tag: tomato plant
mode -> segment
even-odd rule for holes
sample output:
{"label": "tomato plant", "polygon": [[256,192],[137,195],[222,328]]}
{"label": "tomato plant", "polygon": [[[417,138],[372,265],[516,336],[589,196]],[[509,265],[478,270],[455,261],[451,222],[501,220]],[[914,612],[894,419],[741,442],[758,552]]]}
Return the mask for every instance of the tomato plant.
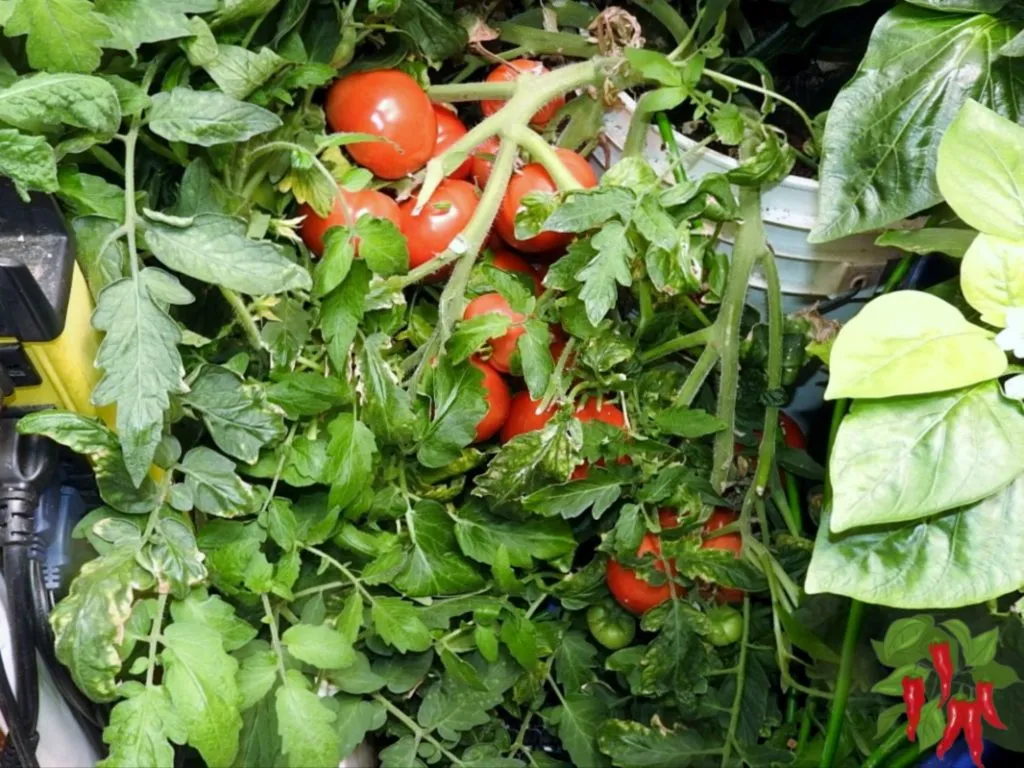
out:
{"label": "tomato plant", "polygon": [[[496,83],[513,81],[525,75],[537,77],[549,71],[541,62],[528,59],[515,59],[499,65],[493,69],[487,77],[487,81]],[[530,118],[530,122],[537,126],[542,127],[548,123],[565,103],[564,97],[559,96],[554,98],[539,110]],[[493,100],[485,100],[481,102],[481,107],[485,115],[492,115],[500,109],[504,102]]]}
{"label": "tomato plant", "polygon": [[315,255],[322,255],[324,246],[323,239],[328,229],[337,226],[351,227],[363,216],[388,220],[396,225],[400,225],[400,214],[398,206],[393,199],[380,192],[368,189],[355,192],[349,192],[342,189],[335,198],[332,208],[326,217],[321,217],[306,203],[299,207],[297,213],[304,218],[299,231],[304,243]]}
{"label": "tomato plant", "polygon": [[332,130],[380,136],[382,140],[360,142],[349,145],[348,150],[356,161],[383,179],[397,179],[417,170],[432,156],[435,145],[436,119],[434,109],[426,95],[413,78],[399,70],[377,70],[348,75],[334,83],[328,91],[325,109],[328,123]]}
{"label": "tomato plant", "polygon": [[421,211],[416,213],[416,201],[411,199],[399,204],[400,228],[408,241],[410,267],[418,267],[433,259],[447,249],[462,232],[472,217],[478,203],[478,196],[474,186],[464,181],[449,179],[441,184]]}
{"label": "tomato plant", "polygon": [[586,616],[587,625],[591,633],[599,643],[610,650],[618,650],[629,645],[635,636],[636,628],[636,621],[630,616],[616,607],[615,603],[602,603],[591,606],[588,610]]}

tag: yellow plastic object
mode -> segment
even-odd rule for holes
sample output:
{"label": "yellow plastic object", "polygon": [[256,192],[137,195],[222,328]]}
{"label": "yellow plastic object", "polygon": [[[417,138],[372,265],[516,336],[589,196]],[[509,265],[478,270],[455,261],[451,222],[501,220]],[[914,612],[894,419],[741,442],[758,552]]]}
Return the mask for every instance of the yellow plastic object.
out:
{"label": "yellow plastic object", "polygon": [[99,335],[90,324],[93,302],[83,275],[76,263],[73,271],[71,291],[64,330],[57,339],[47,342],[24,344],[26,353],[42,379],[39,386],[17,388],[4,402],[5,407],[29,407],[56,406],[88,416],[100,416],[110,427],[114,425],[115,412],[112,407],[98,408],[92,404],[90,398],[92,390],[99,378],[94,362],[100,339]]}

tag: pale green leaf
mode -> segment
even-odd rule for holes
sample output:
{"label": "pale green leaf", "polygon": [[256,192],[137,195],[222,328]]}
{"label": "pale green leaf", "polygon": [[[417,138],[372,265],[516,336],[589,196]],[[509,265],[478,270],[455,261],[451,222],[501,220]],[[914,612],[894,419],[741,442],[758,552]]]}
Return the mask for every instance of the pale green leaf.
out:
{"label": "pale green leaf", "polygon": [[258,106],[240,101],[215,91],[197,91],[180,87],[170,92],[159,93],[153,97],[148,127],[156,134],[171,141],[180,141],[206,147],[219,144],[240,142],[281,126],[281,120],[271,112]]}
{"label": "pale green leaf", "polygon": [[[95,301],[106,286],[124,277],[127,249],[123,241],[112,242],[108,239],[118,226],[118,221],[97,216],[81,216],[73,219],[71,224],[76,244],[76,261],[83,271],[91,293]],[[2,143],[2,131],[0,131],[0,143]],[[4,153],[0,149],[0,157]]]}
{"label": "pale green leaf", "polygon": [[96,365],[104,373],[92,393],[92,401],[97,405],[117,405],[117,428],[123,449],[125,464],[133,482],[139,485],[147,473],[163,431],[164,413],[170,406],[169,394],[185,392],[184,371],[177,345],[181,339],[180,327],[152,298],[140,279],[127,278],[113,283],[101,292],[92,321],[94,326],[105,333],[96,358]]}
{"label": "pale green leaf", "polygon": [[56,161],[53,149],[43,137],[35,136],[27,136],[14,129],[0,129],[0,175],[10,178],[15,184],[22,196],[27,198],[26,190],[36,190],[44,192],[55,192],[59,188]]}
{"label": "pale green leaf", "polygon": [[[76,216],[83,217],[95,214],[114,221],[122,221],[124,214],[125,198],[124,191],[120,186],[112,184],[100,176],[79,172],[75,166],[65,166],[58,171],[58,178],[60,186],[59,195],[61,200]],[[80,256],[76,248],[76,258]]]}
{"label": "pale green leaf", "polygon": [[631,285],[630,261],[632,254],[626,235],[625,228],[620,222],[611,222],[591,238],[591,243],[598,253],[578,274],[577,278],[582,284],[578,295],[585,305],[587,316],[592,324],[597,325],[617,303],[618,286],[627,287]]}
{"label": "pale green leaf", "polygon": [[944,391],[963,387],[998,377],[1006,370],[1006,357],[984,329],[967,322],[958,310],[937,297],[917,291],[898,291],[873,300],[840,331],[832,347],[830,359],[830,377],[826,395],[828,399],[847,397],[874,398]]}
{"label": "pale green leaf", "polygon": [[1006,327],[1006,310],[1024,307],[1024,234],[1018,240],[1009,240],[999,236],[982,233],[978,235],[968,249],[961,265],[960,283],[964,297],[972,307],[981,313],[981,319],[992,326]]}
{"label": "pale green leaf", "polygon": [[255,513],[260,501],[252,486],[242,480],[236,474],[234,462],[209,448],[200,446],[189,451],[181,462],[181,469],[185,476],[185,484],[193,495],[195,507],[206,514],[228,518]]}
{"label": "pale green leaf", "polygon": [[324,479],[331,484],[330,504],[344,508],[353,502],[365,488],[369,487],[372,480],[373,458],[377,451],[376,441],[372,431],[351,413],[346,412],[338,415],[328,424],[328,431],[331,437],[327,450],[328,460]]}
{"label": "pale green leaf", "polygon": [[91,72],[99,66],[101,55],[101,46],[109,39],[110,31],[89,0],[18,0],[4,28],[5,34],[10,37],[28,35],[26,49],[30,65],[35,69],[57,72]]}
{"label": "pale green leaf", "polygon": [[141,44],[187,37],[191,33],[185,13],[201,13],[217,10],[219,0],[161,0],[157,3],[134,0],[96,0],[96,9],[110,28],[112,37],[105,45],[134,53]]}
{"label": "pale green leaf", "polygon": [[918,521],[831,534],[826,515],[822,520],[805,584],[808,594],[830,592],[875,604],[910,610],[952,609],[978,604],[1017,590],[1024,581],[1024,538],[1009,534],[1024,527],[1024,478],[1019,478],[1002,491],[975,504]]}
{"label": "pale green leaf", "polygon": [[198,550],[194,533],[183,523],[171,517],[159,520],[148,543],[137,555],[138,562],[156,579],[158,590],[162,593],[168,593],[179,600],[184,599],[192,587],[205,581],[207,573],[203,561],[206,557]]}
{"label": "pale green leaf", "polygon": [[118,703],[110,712],[109,723],[103,732],[103,740],[111,747],[108,756],[97,763],[97,768],[174,768],[174,748],[169,742],[185,744],[187,731],[179,715],[172,707],[163,686],[147,686],[137,693]]}
{"label": "pale green leaf", "polygon": [[215,594],[208,594],[205,589],[197,589],[192,591],[185,600],[171,602],[171,614],[175,622],[185,622],[202,624],[214,630],[220,635],[224,649],[229,652],[239,649],[251,641],[257,634],[257,629],[235,614],[234,607]]}
{"label": "pale green leaf", "polygon": [[885,247],[892,246],[911,253],[925,255],[933,253],[941,253],[956,258],[962,258],[977,235],[974,230],[934,227],[928,227],[915,230],[889,230],[880,235],[875,241],[876,245]]}
{"label": "pale green leaf", "polygon": [[250,648],[246,648],[247,653],[242,657],[237,676],[237,682],[241,696],[240,708],[243,712],[261,702],[278,681],[278,655],[263,641],[256,641]]}
{"label": "pale green leaf", "polygon": [[396,648],[400,653],[425,651],[432,646],[432,638],[429,630],[419,617],[413,604],[396,597],[376,597],[371,606],[371,617],[376,631],[384,642]]}
{"label": "pale green leaf", "polygon": [[270,48],[261,48],[258,53],[233,45],[219,44],[217,57],[203,66],[207,72],[225,94],[235,99],[243,100],[267,81],[287,63]]}
{"label": "pale green leaf", "polygon": [[355,662],[356,658],[352,646],[338,631],[328,624],[321,625],[297,624],[285,630],[281,637],[281,641],[287,648],[290,654],[299,660],[322,669],[337,669],[346,667]]}
{"label": "pale green leaf", "polygon": [[441,504],[431,501],[421,501],[403,518],[409,533],[411,546],[400,569],[390,582],[394,588],[412,597],[455,594],[472,591],[482,586],[483,580],[475,566],[458,553],[452,521]]}
{"label": "pale green leaf", "polygon": [[254,240],[247,237],[245,223],[231,217],[213,214],[203,214],[196,217],[190,226],[178,227],[159,221],[150,221],[145,234],[146,244],[163,264],[171,269],[202,281],[252,295],[275,294],[293,290],[309,290],[313,285],[307,269],[289,259],[281,246],[266,240]]}
{"label": "pale green leaf", "polygon": [[551,560],[573,553],[576,543],[569,525],[561,519],[530,519],[519,521],[496,516],[484,511],[481,504],[471,504],[449,513],[455,521],[454,532],[460,548],[465,555],[481,563],[492,564],[499,547],[506,546],[511,565],[523,568],[533,568],[534,558],[541,560]]}
{"label": "pale green leaf", "polygon": [[278,728],[282,741],[282,752],[286,756],[288,768],[334,768],[341,758],[340,739],[334,726],[336,715],[320,699],[316,694],[310,691],[303,676],[294,670],[289,670],[284,684],[277,690],[275,707],[278,721]]}
{"label": "pale green leaf", "polygon": [[622,187],[599,187],[599,188],[575,191],[568,194],[566,198],[543,223],[541,229],[545,231],[577,233],[594,229],[613,218],[628,221],[637,198],[630,189]]}
{"label": "pale green leaf", "polygon": [[77,127],[96,133],[111,134],[117,130],[121,120],[120,106],[115,89],[102,78],[82,74],[62,73],[58,74],[38,73],[20,79],[0,93],[0,121],[28,132],[39,132],[51,130],[58,125]]}
{"label": "pale green leaf", "polygon": [[982,233],[1018,241],[1024,240],[1024,127],[970,98],[964,105],[943,136],[938,151],[937,180],[942,195],[960,218]]}

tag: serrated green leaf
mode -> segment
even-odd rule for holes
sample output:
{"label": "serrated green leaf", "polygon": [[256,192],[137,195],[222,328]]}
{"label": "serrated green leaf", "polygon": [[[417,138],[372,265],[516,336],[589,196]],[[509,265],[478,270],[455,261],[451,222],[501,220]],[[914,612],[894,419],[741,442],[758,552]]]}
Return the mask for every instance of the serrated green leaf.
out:
{"label": "serrated green leaf", "polygon": [[315,295],[319,297],[326,296],[343,282],[349,273],[352,265],[355,253],[355,245],[349,230],[344,227],[330,227],[323,237],[324,246],[322,256],[314,268],[313,281]]}
{"label": "serrated green leaf", "polygon": [[693,409],[682,407],[673,407],[656,413],[655,422],[659,429],[667,433],[688,439],[695,439],[721,431],[727,426],[718,419],[702,409]]}
{"label": "serrated green leaf", "polygon": [[261,48],[257,53],[238,46],[221,44],[217,46],[218,53],[214,59],[203,65],[210,77],[227,96],[243,101],[254,91],[265,83],[284,66],[288,63],[269,48]]}
{"label": "serrated green leaf", "polygon": [[289,628],[282,634],[281,639],[291,655],[297,659],[322,669],[337,669],[347,667],[356,660],[351,644],[332,626],[326,624],[322,625],[298,624]]}
{"label": "serrated green leaf", "polygon": [[234,462],[213,450],[200,446],[189,451],[182,461],[181,468],[185,475],[185,482],[193,496],[196,508],[202,512],[219,517],[234,517],[254,513],[257,509],[259,500],[253,488],[236,475]]}
{"label": "serrated green leaf", "polygon": [[334,726],[337,716],[317,695],[309,690],[304,677],[295,670],[288,670],[284,684],[277,689],[275,705],[278,723],[278,731],[282,740],[282,752],[286,756],[288,768],[334,768],[342,757],[340,738]]}
{"label": "serrated green leaf", "polygon": [[0,122],[28,132],[43,132],[59,125],[78,127],[97,134],[114,134],[121,121],[120,106],[115,89],[104,79],[88,75],[65,73],[56,74],[38,73],[20,79],[0,93]]}
{"label": "serrated green leaf", "polygon": [[612,473],[593,468],[588,471],[587,477],[558,485],[548,485],[528,495],[523,502],[526,508],[538,514],[548,517],[560,516],[569,519],[578,516],[590,508],[594,518],[600,517],[622,494],[622,480]]}
{"label": "serrated green leaf", "polygon": [[610,222],[591,238],[591,243],[597,252],[595,257],[575,276],[582,284],[579,291],[579,297],[585,303],[587,316],[592,324],[597,325],[617,303],[617,286],[629,287],[632,282],[630,270],[631,251],[624,227],[620,222]]}
{"label": "serrated green leaf", "polygon": [[444,356],[432,370],[430,382],[433,417],[417,450],[417,460],[426,467],[433,468],[445,466],[459,457],[463,448],[475,441],[477,425],[488,411],[487,393],[483,385],[483,373],[478,367],[467,362],[454,364]]}
{"label": "serrated green leaf", "polygon": [[197,91],[179,87],[168,93],[164,92],[153,96],[148,127],[156,134],[170,141],[180,141],[206,147],[219,144],[240,142],[277,128],[282,124],[280,118],[263,108],[237,100],[216,91]]}
{"label": "serrated green leaf", "polygon": [[264,641],[256,641],[250,647],[245,649],[246,653],[242,657],[236,678],[241,697],[240,708],[243,712],[261,702],[276,684],[279,670],[277,655]]}
{"label": "serrated green leaf", "polygon": [[374,434],[351,413],[341,413],[332,420],[328,426],[331,439],[328,448],[328,461],[325,478],[331,483],[331,504],[344,508],[350,504],[372,481],[373,457],[377,450]]}
{"label": "serrated green leaf", "polygon": [[573,233],[585,232],[596,228],[614,218],[628,222],[637,199],[630,189],[622,187],[599,187],[599,188],[575,191],[569,194],[566,198],[543,223],[540,229],[547,231]]}
{"label": "serrated green leaf", "polygon": [[402,653],[424,651],[432,646],[432,638],[429,630],[417,614],[415,606],[400,598],[376,597],[371,606],[371,617],[376,631],[384,642],[392,646]]}
{"label": "serrated green leaf", "polygon": [[53,149],[42,136],[27,136],[14,129],[0,129],[0,174],[13,180],[20,194],[27,199],[27,190],[36,190],[49,193],[57,191],[59,187],[56,159]]}
{"label": "serrated green leaf", "polygon": [[281,246],[266,240],[254,240],[247,237],[245,223],[233,218],[214,214],[200,214],[189,226],[179,227],[156,221],[149,222],[145,235],[146,244],[163,264],[173,270],[202,281],[252,295],[275,294],[293,290],[309,290],[313,285],[307,270],[289,259]]}
{"label": "serrated green leaf", "polygon": [[178,714],[171,705],[163,686],[147,686],[141,691],[118,703],[110,712],[109,725],[103,730],[103,740],[111,747],[108,756],[97,763],[97,768],[137,768],[144,765],[153,768],[174,768],[174,748],[169,742],[184,744],[188,733]]}
{"label": "serrated green leaf", "polygon": [[480,504],[471,504],[448,513],[454,520],[454,532],[460,548],[465,555],[481,563],[492,565],[499,547],[506,547],[511,565],[523,568],[533,568],[534,558],[541,560],[553,560],[572,553],[575,549],[576,543],[568,524],[559,519],[513,521],[486,513]]}
{"label": "serrated green leaf", "polygon": [[162,593],[169,593],[178,600],[185,599],[192,587],[205,581],[207,573],[203,562],[205,556],[198,550],[194,534],[184,523],[172,518],[164,518],[159,520],[147,545],[138,555],[138,562],[156,579],[158,590]]}
{"label": "serrated green leaf", "polygon": [[447,343],[447,357],[454,365],[462,362],[481,349],[490,339],[503,336],[508,329],[511,322],[510,318],[505,314],[493,312],[489,312],[459,322]]}
{"label": "serrated green leaf", "polygon": [[101,55],[101,46],[109,39],[110,31],[88,0],[18,0],[10,17],[4,27],[5,35],[12,37],[27,35],[26,50],[32,68],[54,72],[91,72],[99,66]]}
{"label": "serrated green leaf", "polygon": [[376,275],[388,276],[407,273],[409,266],[408,244],[406,238],[394,223],[387,219],[368,216],[361,216],[356,223],[355,231],[359,239],[359,255]]}
{"label": "serrated green leaf", "polygon": [[473,564],[458,554],[453,524],[444,508],[438,502],[422,501],[403,517],[407,527],[411,546],[398,573],[391,580],[391,586],[411,597],[455,594],[472,591],[483,585],[483,579]]}
{"label": "serrated green leaf", "polygon": [[184,622],[201,624],[215,630],[220,636],[225,651],[234,651],[246,645],[257,635],[257,629],[235,614],[235,608],[218,596],[208,594],[205,589],[196,589],[185,600],[171,602],[171,614],[175,622]]}
{"label": "serrated green leaf", "polygon": [[552,711],[550,716],[557,725],[559,737],[576,766],[607,766],[610,762],[598,751],[598,734],[602,732],[602,724],[610,713],[604,702],[595,696],[572,692],[564,695],[563,703]]}
{"label": "serrated green leaf", "polygon": [[391,444],[408,442],[414,437],[417,426],[417,422],[408,393],[399,385],[396,373],[382,355],[390,341],[385,334],[376,333],[366,339],[357,358],[357,374],[363,385],[364,407],[363,416],[366,422],[383,443]]}
{"label": "serrated green leaf", "polygon": [[163,0],[157,4],[127,0],[96,0],[96,9],[110,28],[112,37],[105,42],[106,46],[134,53],[139,45],[190,36],[191,32],[185,13],[203,13],[216,10],[218,4],[217,0]]}
{"label": "serrated green leaf", "polygon": [[662,728],[650,728],[636,722],[615,719],[604,721],[597,739],[600,750],[611,758],[613,764],[622,768],[677,768],[688,763],[705,749],[704,741],[696,731],[691,729],[669,730]]}

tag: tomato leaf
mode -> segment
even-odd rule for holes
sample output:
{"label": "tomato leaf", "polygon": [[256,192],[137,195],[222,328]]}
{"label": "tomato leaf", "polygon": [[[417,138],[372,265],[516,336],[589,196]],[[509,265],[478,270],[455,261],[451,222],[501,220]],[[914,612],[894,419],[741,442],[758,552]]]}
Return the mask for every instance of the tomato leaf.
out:
{"label": "tomato leaf", "polygon": [[284,682],[275,693],[275,708],[280,736],[282,741],[282,753],[286,757],[289,768],[305,768],[309,766],[336,765],[341,758],[341,741],[335,726],[337,715],[314,693],[309,690],[305,678],[295,670],[287,670]]}
{"label": "tomato leaf", "polygon": [[186,728],[169,700],[164,686],[140,686],[141,690],[126,688],[131,693],[111,710],[109,724],[103,731],[104,742],[110,745],[110,754],[96,765],[105,768],[127,768],[144,765],[156,768],[171,768],[174,764],[174,749],[170,742],[184,745],[187,735]]}
{"label": "tomato leaf", "polygon": [[243,141],[281,126],[280,118],[263,108],[240,101],[224,94],[212,91],[197,91],[180,87],[153,96],[149,119],[149,127],[156,134],[170,141],[180,141],[205,147]]}
{"label": "tomato leaf", "polygon": [[484,418],[490,408],[483,382],[483,372],[475,366],[465,362],[454,365],[446,358],[442,358],[431,372],[430,386],[433,411],[433,417],[417,450],[417,458],[425,467],[434,468],[444,466],[458,458],[463,448],[475,440],[477,424]]}

